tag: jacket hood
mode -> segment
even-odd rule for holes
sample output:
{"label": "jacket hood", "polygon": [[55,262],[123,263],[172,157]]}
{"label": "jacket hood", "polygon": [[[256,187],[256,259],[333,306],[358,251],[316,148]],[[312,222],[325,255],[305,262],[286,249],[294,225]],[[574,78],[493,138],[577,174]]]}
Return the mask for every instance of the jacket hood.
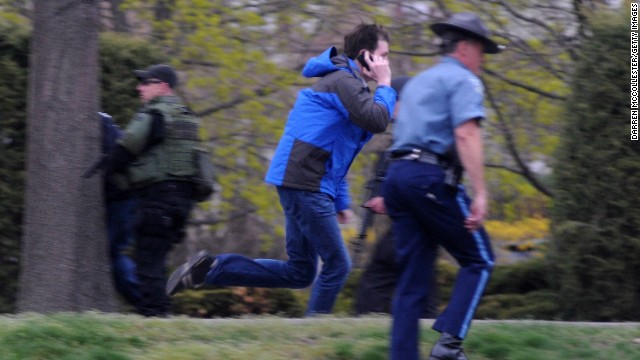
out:
{"label": "jacket hood", "polygon": [[338,57],[338,52],[335,47],[331,47],[318,56],[310,58],[305,65],[302,72],[302,75],[308,78],[317,77],[321,77],[327,74],[340,69],[349,69],[356,64],[344,56]]}

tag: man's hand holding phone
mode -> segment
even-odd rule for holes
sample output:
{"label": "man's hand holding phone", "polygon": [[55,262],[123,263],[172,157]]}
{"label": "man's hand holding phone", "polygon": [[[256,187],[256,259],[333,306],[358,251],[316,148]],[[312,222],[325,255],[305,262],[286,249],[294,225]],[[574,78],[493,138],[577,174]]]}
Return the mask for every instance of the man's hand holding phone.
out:
{"label": "man's hand holding phone", "polygon": [[[370,68],[368,64],[365,59],[365,52],[363,52],[359,55],[358,55],[357,59],[360,63],[365,69],[370,71]],[[373,58],[370,54],[369,57],[370,61],[373,61]]]}
{"label": "man's hand holding phone", "polygon": [[375,81],[380,85],[385,85],[390,86],[391,78],[391,71],[389,65],[388,59],[384,57],[372,54],[365,50],[357,57],[357,61],[363,66],[362,72],[365,76],[365,80],[371,80]]}

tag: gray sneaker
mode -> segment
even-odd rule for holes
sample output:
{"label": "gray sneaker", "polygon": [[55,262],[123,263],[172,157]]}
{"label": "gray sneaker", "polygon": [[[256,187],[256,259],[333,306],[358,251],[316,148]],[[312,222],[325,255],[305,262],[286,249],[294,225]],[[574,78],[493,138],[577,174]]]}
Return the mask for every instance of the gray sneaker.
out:
{"label": "gray sneaker", "polygon": [[434,346],[430,354],[429,360],[468,360],[464,353],[462,345],[462,340],[456,337],[446,333],[443,333],[441,337],[438,341]]}
{"label": "gray sneaker", "polygon": [[203,286],[208,272],[215,264],[215,257],[211,256],[208,252],[203,250],[190,258],[188,262],[178,267],[170,276],[166,285],[165,291],[168,296],[172,296],[178,292],[188,288],[196,289]]}

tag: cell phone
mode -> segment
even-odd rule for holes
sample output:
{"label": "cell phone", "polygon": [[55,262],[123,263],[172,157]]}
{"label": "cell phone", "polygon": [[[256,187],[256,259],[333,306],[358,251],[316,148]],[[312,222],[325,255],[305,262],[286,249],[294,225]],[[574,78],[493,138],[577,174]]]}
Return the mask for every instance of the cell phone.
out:
{"label": "cell phone", "polygon": [[[357,56],[357,60],[363,65],[363,67],[370,71],[370,67],[369,66],[365,60],[364,56],[364,52]],[[372,62],[373,60],[373,59],[371,55],[369,57]]]}

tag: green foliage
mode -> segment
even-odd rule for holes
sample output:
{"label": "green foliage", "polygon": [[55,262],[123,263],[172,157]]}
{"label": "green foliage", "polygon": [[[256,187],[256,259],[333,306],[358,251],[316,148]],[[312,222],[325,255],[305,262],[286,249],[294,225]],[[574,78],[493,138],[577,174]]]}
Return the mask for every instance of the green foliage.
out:
{"label": "green foliage", "polygon": [[476,318],[483,319],[525,319],[548,320],[557,320],[559,312],[559,300],[557,294],[553,291],[546,290],[544,291],[536,291],[524,294],[507,294],[485,295],[476,313]]}
{"label": "green foliage", "polygon": [[436,274],[436,278],[438,297],[438,308],[441,312],[447,305],[453,291],[453,287],[459,267],[449,262],[443,260],[439,260],[437,264]]}
{"label": "green foliage", "polygon": [[491,236],[492,240],[497,239],[502,241],[513,242],[524,241],[534,239],[539,239],[546,238],[549,233],[549,220],[545,218],[526,218],[521,221],[507,222],[491,220],[486,222],[485,227],[487,231]]}
{"label": "green foliage", "polygon": [[545,259],[537,259],[528,261],[523,261],[507,266],[496,266],[490,280],[475,317],[483,319],[556,319],[559,315],[559,306],[558,295],[554,290],[551,269]]}
{"label": "green foliage", "polygon": [[301,317],[305,311],[291,289],[273,289],[238,287],[220,289],[195,291],[184,291],[173,298],[172,306],[174,314],[181,314],[196,317],[208,318],[217,317],[235,317],[245,315],[264,315],[269,314],[290,317]]}
{"label": "green foliage", "polygon": [[496,259],[496,264],[500,265],[509,264],[527,259],[543,257],[547,253],[548,241],[550,232],[549,227],[550,220],[546,218],[533,217],[511,222],[490,220],[485,223],[485,228],[490,235]]}
{"label": "green foliage", "polygon": [[[553,290],[550,269],[544,260],[539,259],[528,261],[522,261],[515,264],[495,267],[486,290],[482,298],[475,316],[478,319],[556,319],[559,315],[557,296]],[[438,286],[439,310],[443,311],[450,299],[454,282],[458,271],[458,267],[445,261],[440,261],[438,264],[436,281]]]}
{"label": "green foliage", "polygon": [[355,315],[355,305],[356,293],[359,282],[362,275],[362,269],[352,269],[352,270],[343,288],[340,292],[334,306],[333,312],[338,314],[342,314]]}
{"label": "green foliage", "polygon": [[513,265],[495,267],[489,283],[485,292],[487,295],[498,294],[526,294],[533,291],[546,290],[550,289],[552,281],[547,261],[543,259],[536,259],[529,261],[523,261]]}
{"label": "green foliage", "polygon": [[[476,318],[481,319],[556,319],[560,316],[558,297],[553,287],[553,282],[551,270],[547,261],[543,259],[535,259],[528,261],[521,261],[511,265],[496,266],[476,314]],[[439,310],[442,311],[448,304],[459,267],[443,259],[437,262],[436,276]],[[336,314],[354,315],[353,307],[356,287],[359,280],[360,273],[356,270],[349,278],[345,287],[341,292],[334,308]]]}
{"label": "green foliage", "polygon": [[554,240],[553,256],[562,303],[564,318],[586,320],[640,320],[640,281],[640,214],[637,210],[640,199],[640,147],[637,142],[629,141],[629,76],[628,45],[631,39],[626,16],[599,13],[600,18],[593,18],[592,36],[583,45],[579,62],[572,85],[573,92],[567,103],[564,136],[558,151],[555,169],[555,194],[552,228]]}
{"label": "green foliage", "polygon": [[0,281],[3,285],[0,291],[0,313],[13,311],[16,298],[19,254],[19,245],[23,208],[24,174],[26,135],[26,106],[28,54],[28,47],[29,37],[27,29],[20,27],[13,27],[0,21],[0,155],[0,222]]}
{"label": "green foliage", "polygon": [[[548,210],[551,203],[551,199],[538,191],[520,175],[506,171],[500,171],[496,169],[488,169],[486,176],[491,192],[490,215],[493,220],[508,222],[517,222],[531,218],[539,218],[548,216]],[[489,233],[493,236],[493,232]]]}
{"label": "green foliage", "polygon": [[26,17],[24,15],[30,12],[30,1],[24,0],[0,0],[0,20],[3,24],[7,25],[11,28],[15,26],[22,27],[29,26],[29,19]]}

